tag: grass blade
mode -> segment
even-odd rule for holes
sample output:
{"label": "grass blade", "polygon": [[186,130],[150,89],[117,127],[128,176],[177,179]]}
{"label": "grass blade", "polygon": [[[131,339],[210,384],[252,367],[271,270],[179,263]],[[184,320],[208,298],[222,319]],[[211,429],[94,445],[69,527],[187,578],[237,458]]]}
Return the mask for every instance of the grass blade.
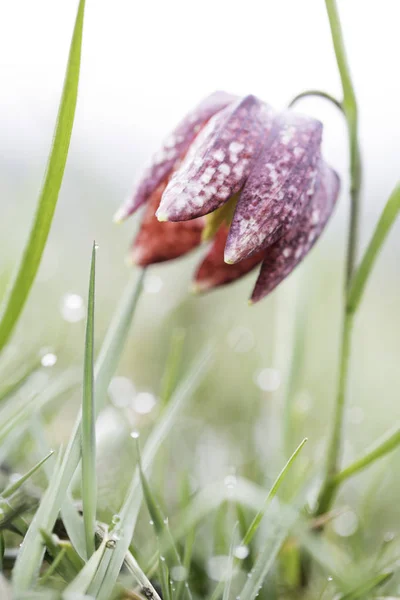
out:
{"label": "grass blade", "polygon": [[66,164],[76,108],[80,70],[83,24],[85,1],[80,0],[69,54],[63,90],[58,113],[52,145],[34,219],[21,261],[0,309],[0,352],[10,337],[23,309],[38,270],[51,226],[62,181]]}
{"label": "grass blade", "polygon": [[377,575],[366,581],[358,587],[350,592],[344,594],[338,597],[338,600],[360,600],[365,599],[367,594],[368,594],[377,588],[383,585],[393,576],[393,572],[388,572]]}
{"label": "grass blade", "polygon": [[[185,379],[176,390],[161,418],[149,437],[143,453],[143,464],[145,469],[149,467],[157,451],[171,429],[184,402],[200,382],[209,364],[211,357],[211,351],[208,347],[200,356]],[[117,543],[110,561],[103,584],[98,595],[98,600],[109,600],[131,542],[141,502],[140,483],[139,476],[136,472],[120,512],[121,519],[120,526],[120,539]]]}
{"label": "grass blade", "polygon": [[95,535],[97,482],[96,477],[96,447],[95,424],[94,381],[94,323],[95,289],[96,251],[96,244],[93,243],[88,300],[88,305],[86,331],[84,363],[84,376],[82,410],[82,494],[83,516],[86,544],[87,557],[89,558],[95,551]]}
{"label": "grass blade", "polygon": [[[32,521],[17,559],[13,573],[13,586],[16,591],[21,592],[31,587],[36,579],[43,556],[43,548],[39,533],[41,528],[51,532],[65,497],[72,477],[79,463],[80,457],[80,432],[81,417],[78,416],[66,451],[61,464],[56,467],[49,486]],[[133,280],[129,282],[124,296],[111,323],[96,363],[95,374],[95,390],[100,389],[101,398],[96,394],[96,414],[98,414],[109,383],[121,355],[123,347],[129,332],[129,326],[135,312],[143,281],[143,273],[137,283],[133,284]]]}
{"label": "grass blade", "polygon": [[88,561],[83,568],[64,591],[63,596],[66,600],[70,594],[75,593],[86,594],[95,575],[105,551],[108,539],[105,535],[101,544],[97,550],[93,553]]}
{"label": "grass blade", "polygon": [[249,527],[247,532],[241,543],[244,546],[248,546],[253,538],[260,524],[268,506],[276,495],[289,469],[297,457],[307,441],[305,437],[293,453],[279,474],[267,496],[263,508],[257,513]]}
{"label": "grass blade", "polygon": [[24,475],[20,477],[17,481],[7,487],[1,494],[1,498],[8,498],[14,494],[37,470],[41,468],[41,467],[54,453],[54,451],[50,451],[44,458],[33,467]]}

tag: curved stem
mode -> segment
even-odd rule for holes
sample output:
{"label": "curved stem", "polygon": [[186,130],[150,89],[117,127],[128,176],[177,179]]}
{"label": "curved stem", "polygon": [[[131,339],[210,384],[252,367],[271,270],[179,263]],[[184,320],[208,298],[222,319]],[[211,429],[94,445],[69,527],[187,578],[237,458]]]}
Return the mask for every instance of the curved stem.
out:
{"label": "curved stem", "polygon": [[328,93],[321,90],[316,90],[307,90],[299,94],[293,98],[289,105],[289,108],[293,107],[298,101],[304,98],[311,97],[320,97],[327,100],[333,104],[343,113],[343,106],[341,102],[332,95]]}
{"label": "curved stem", "polygon": [[349,308],[348,300],[351,281],[355,269],[358,240],[359,210],[362,170],[358,136],[358,110],[356,98],[347,60],[339,16],[335,0],[325,0],[326,7],[329,20],[336,59],[341,79],[343,92],[342,106],[347,125],[350,157],[350,193],[351,199],[349,233],[348,233],[344,303],[345,311],[342,332],[342,337],[340,353],[339,379],[336,403],[327,453],[324,480],[318,501],[317,514],[321,514],[329,510],[334,497],[336,487],[332,482],[339,469],[340,456],[342,445],[342,438],[349,365],[351,350],[351,338],[354,313]]}

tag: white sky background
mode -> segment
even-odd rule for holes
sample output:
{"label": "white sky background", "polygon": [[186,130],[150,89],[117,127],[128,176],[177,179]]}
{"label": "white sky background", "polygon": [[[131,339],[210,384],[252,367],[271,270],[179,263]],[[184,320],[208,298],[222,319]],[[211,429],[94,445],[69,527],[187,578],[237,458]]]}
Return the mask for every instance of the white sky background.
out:
{"label": "white sky background", "polygon": [[[122,179],[128,192],[137,167],[145,163],[152,151],[186,111],[205,95],[217,88],[240,94],[254,93],[277,107],[282,107],[297,93],[307,88],[319,88],[340,95],[340,87],[323,0],[204,0],[197,2],[186,0],[87,0],[80,92],[71,151],[90,165]],[[48,150],[64,75],[67,54],[77,6],[76,0],[2,0],[0,23],[0,152],[14,161],[21,157],[34,161]],[[376,215],[400,174],[400,0],[338,0],[347,47],[361,110],[361,132],[366,168],[367,212]],[[340,173],[347,168],[347,150],[344,125],[334,108],[319,100],[301,103],[301,109],[322,119],[325,124],[325,152]]]}

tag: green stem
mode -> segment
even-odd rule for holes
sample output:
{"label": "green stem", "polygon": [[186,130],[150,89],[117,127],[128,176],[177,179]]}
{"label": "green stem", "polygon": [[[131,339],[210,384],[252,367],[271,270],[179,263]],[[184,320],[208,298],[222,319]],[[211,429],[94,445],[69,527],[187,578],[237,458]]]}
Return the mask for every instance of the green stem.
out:
{"label": "green stem", "polygon": [[312,89],[302,92],[293,98],[289,105],[289,108],[293,107],[298,101],[304,98],[311,97],[320,97],[325,99],[329,101],[335,105],[343,113],[343,106],[341,102],[332,95],[328,93],[321,90]]}
{"label": "green stem", "polygon": [[346,265],[346,281],[344,297],[345,312],[342,333],[342,337],[340,353],[339,379],[337,395],[332,428],[328,445],[324,480],[318,501],[317,514],[321,514],[329,510],[334,497],[335,488],[332,484],[332,480],[338,472],[341,452],[345,404],[351,348],[351,339],[353,320],[353,314],[348,307],[348,298],[351,281],[355,269],[358,240],[359,212],[361,181],[361,162],[358,138],[358,111],[356,98],[347,60],[339,16],[335,0],[325,0],[331,31],[334,49],[342,84],[343,96],[342,106],[347,125],[350,155],[350,192],[351,200]]}

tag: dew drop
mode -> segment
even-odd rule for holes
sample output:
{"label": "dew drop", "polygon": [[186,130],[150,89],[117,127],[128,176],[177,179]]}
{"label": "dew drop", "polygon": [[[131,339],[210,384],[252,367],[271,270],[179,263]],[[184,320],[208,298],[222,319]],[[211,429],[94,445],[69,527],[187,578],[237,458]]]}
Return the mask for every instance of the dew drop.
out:
{"label": "dew drop", "polygon": [[60,311],[62,316],[65,321],[72,323],[78,322],[82,320],[85,316],[85,308],[83,298],[79,295],[75,293],[66,293],[62,298],[60,306]]}
{"label": "dew drop", "polygon": [[234,550],[234,556],[239,559],[245,559],[249,554],[249,549],[247,546],[243,545],[238,545]]}
{"label": "dew drop", "polygon": [[186,581],[186,580],[188,576],[188,572],[186,568],[180,565],[178,565],[171,568],[171,576],[174,581]]}
{"label": "dew drop", "polygon": [[271,392],[276,391],[279,387],[281,382],[281,378],[280,373],[277,369],[269,368],[264,368],[258,372],[255,376],[255,382],[258,387],[263,391],[267,392]]}
{"label": "dew drop", "polygon": [[154,525],[154,521],[152,520],[150,520],[149,523],[152,527]]}
{"label": "dew drop", "polygon": [[112,523],[113,525],[117,525],[121,522],[121,518],[120,515],[116,514],[112,517]]}
{"label": "dew drop", "polygon": [[150,413],[156,404],[156,399],[154,395],[148,392],[142,392],[137,394],[133,400],[132,406],[136,413],[141,414],[146,414]]}
{"label": "dew drop", "polygon": [[169,521],[168,517],[165,517],[163,521],[165,525],[168,525]]}
{"label": "dew drop", "polygon": [[57,361],[57,355],[51,352],[47,352],[49,353],[44,354],[41,359],[41,363],[43,367],[51,367],[55,365]]}
{"label": "dew drop", "polygon": [[230,557],[226,555],[217,555],[210,558],[207,562],[206,570],[209,577],[215,581],[225,581],[229,579],[232,573]]}
{"label": "dew drop", "polygon": [[123,408],[131,405],[135,394],[135,388],[133,382],[129,378],[121,376],[115,376],[111,381],[108,390],[109,395],[112,402],[114,406]]}
{"label": "dew drop", "polygon": [[347,511],[336,518],[333,523],[333,529],[339,536],[344,537],[348,537],[354,534],[358,527],[358,519],[356,514],[352,511]]}
{"label": "dew drop", "polygon": [[136,430],[133,430],[130,434],[130,435],[133,439],[137,439],[140,437],[140,433]]}
{"label": "dew drop", "polygon": [[237,479],[235,475],[227,475],[224,479],[224,484],[228,489],[232,489],[236,487],[237,483]]}
{"label": "dew drop", "polygon": [[384,538],[383,538],[385,543],[389,543],[393,541],[395,537],[395,533],[393,531],[389,531],[384,534]]}

